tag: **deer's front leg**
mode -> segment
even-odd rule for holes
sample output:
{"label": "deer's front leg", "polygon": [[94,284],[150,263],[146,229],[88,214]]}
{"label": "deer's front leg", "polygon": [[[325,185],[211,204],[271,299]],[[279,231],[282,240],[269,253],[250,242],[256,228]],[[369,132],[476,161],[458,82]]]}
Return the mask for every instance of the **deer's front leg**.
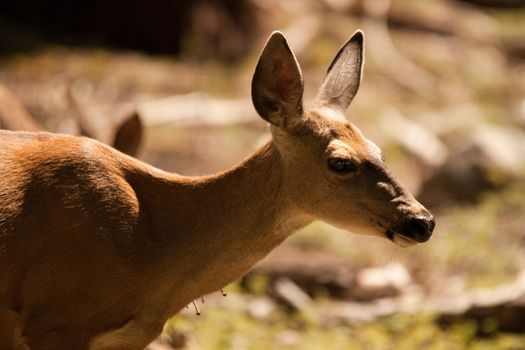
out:
{"label": "deer's front leg", "polygon": [[90,344],[89,350],[142,350],[159,334],[161,330],[156,328],[148,327],[135,320],[131,320],[122,327],[102,334],[96,337]]}

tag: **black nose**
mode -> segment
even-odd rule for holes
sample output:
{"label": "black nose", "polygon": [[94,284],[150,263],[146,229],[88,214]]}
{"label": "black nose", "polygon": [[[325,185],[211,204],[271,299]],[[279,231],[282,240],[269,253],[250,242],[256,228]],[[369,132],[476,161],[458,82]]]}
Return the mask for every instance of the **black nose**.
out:
{"label": "black nose", "polygon": [[431,236],[435,226],[435,222],[432,216],[426,217],[420,216],[415,217],[411,217],[405,225],[405,234],[409,237],[413,239],[418,242],[425,242],[429,240]]}

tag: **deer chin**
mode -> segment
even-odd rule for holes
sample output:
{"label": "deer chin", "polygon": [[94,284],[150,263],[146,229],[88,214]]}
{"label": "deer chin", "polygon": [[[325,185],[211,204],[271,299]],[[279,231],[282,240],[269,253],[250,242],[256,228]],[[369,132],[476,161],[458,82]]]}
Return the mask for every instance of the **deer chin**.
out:
{"label": "deer chin", "polygon": [[406,236],[396,232],[389,230],[388,230],[385,234],[388,239],[398,246],[403,248],[413,246],[420,243]]}

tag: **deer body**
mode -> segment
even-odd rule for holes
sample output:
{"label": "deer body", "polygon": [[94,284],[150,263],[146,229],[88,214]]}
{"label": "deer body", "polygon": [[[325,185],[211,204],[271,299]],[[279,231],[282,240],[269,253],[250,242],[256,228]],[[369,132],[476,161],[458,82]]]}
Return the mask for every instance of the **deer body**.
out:
{"label": "deer body", "polygon": [[[270,143],[236,168],[214,177],[188,178],[163,172],[90,139],[48,134],[24,134],[0,131],[0,189],[1,217],[12,221],[0,223],[4,253],[0,255],[1,281],[17,281],[13,286],[2,282],[0,292],[4,308],[16,309],[28,336],[40,336],[55,329],[80,334],[85,333],[88,340],[103,329],[117,329],[136,317],[138,322],[158,334],[165,320],[195,298],[220,288],[239,277],[296,229],[309,221],[305,215],[297,215],[282,195],[278,156]],[[53,284],[51,291],[48,285],[51,280]],[[141,346],[148,345],[150,337]]]}
{"label": "deer body", "polygon": [[432,217],[387,171],[380,158],[380,151],[343,117],[343,112],[357,90],[362,62],[362,35],[359,31],[340,51],[331,65],[314,108],[302,110],[302,77],[294,57],[280,33],[272,35],[258,63],[252,87],[253,100],[258,113],[270,123],[273,140],[231,170],[213,176],[186,177],[161,171],[91,139],[43,133],[0,132],[0,349],[50,350],[54,349],[125,350],[142,349],[159,334],[165,321],[193,299],[218,289],[240,277],[293,232],[318,218],[344,228],[386,237],[399,244],[406,245],[427,240],[433,229]]}

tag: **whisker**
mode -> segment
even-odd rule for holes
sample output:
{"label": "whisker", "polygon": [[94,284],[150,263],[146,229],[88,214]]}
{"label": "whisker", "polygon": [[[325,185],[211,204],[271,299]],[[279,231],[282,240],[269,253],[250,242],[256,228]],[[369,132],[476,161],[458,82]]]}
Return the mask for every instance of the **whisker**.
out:
{"label": "whisker", "polygon": [[197,316],[201,315],[201,313],[197,305],[193,299],[192,303],[195,309],[195,312]]}

